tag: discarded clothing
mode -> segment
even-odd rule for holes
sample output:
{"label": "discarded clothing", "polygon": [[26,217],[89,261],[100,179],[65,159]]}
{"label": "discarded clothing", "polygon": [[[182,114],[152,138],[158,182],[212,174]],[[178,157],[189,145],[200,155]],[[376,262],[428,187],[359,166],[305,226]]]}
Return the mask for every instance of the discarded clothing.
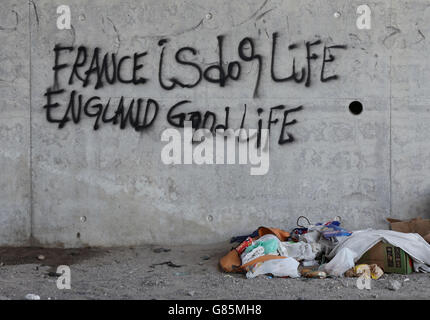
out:
{"label": "discarded clothing", "polygon": [[264,247],[260,246],[258,246],[248,253],[244,252],[241,256],[242,265],[247,263],[255,259],[264,255]]}
{"label": "discarded clothing", "polygon": [[241,236],[237,236],[233,237],[230,239],[230,243],[238,242],[241,243],[247,239],[249,237],[253,238],[258,237],[258,229],[249,235]]}
{"label": "discarded clothing", "polygon": [[[240,256],[236,249],[233,249],[224,256],[219,260],[219,265],[222,270],[226,272],[243,272],[248,271],[249,267],[256,263],[274,259],[285,259],[285,257],[272,255],[265,255],[257,258],[245,264],[242,264]],[[286,241],[290,237],[290,233],[286,231],[276,228],[258,227],[258,237],[262,237],[267,234],[271,234],[276,236],[280,241]],[[258,240],[258,238],[254,240]]]}
{"label": "discarded clothing", "polygon": [[310,230],[310,231],[304,234],[299,237],[299,240],[302,241],[309,243],[315,243],[319,241],[321,236],[320,232],[317,230]]}
{"label": "discarded clothing", "polygon": [[334,237],[350,236],[352,233],[349,231],[340,227],[340,221],[331,221],[324,224],[324,225],[320,232],[321,232],[324,238],[327,239]]}
{"label": "discarded clothing", "polygon": [[260,246],[264,248],[264,254],[270,254],[277,253],[279,247],[280,241],[275,235],[271,234],[268,234],[261,237],[257,240],[256,239],[255,243],[249,246],[245,249],[244,253],[248,253]]}
{"label": "discarded clothing", "polygon": [[388,252],[383,267],[369,258],[367,262],[362,256],[378,243],[383,242],[382,246],[393,248],[390,252],[396,250],[401,252],[409,272],[413,269],[417,272],[430,272],[430,245],[417,233],[405,233],[388,230],[377,230],[369,229],[350,232],[340,226],[340,221],[335,219],[324,224],[320,223],[314,225],[310,224],[305,227],[298,224],[298,228],[293,229],[292,234],[277,228],[260,227],[251,235],[231,238],[237,241],[242,241],[237,247],[220,259],[219,263],[222,270],[226,272],[239,272],[246,273],[247,278],[253,278],[261,274],[270,274],[280,277],[300,277],[298,268],[301,262],[301,272],[304,277],[303,267],[310,269],[305,274],[309,277],[322,278],[327,275],[338,276],[359,276],[363,275],[376,279],[380,278],[384,272],[396,272],[385,266]]}
{"label": "discarded clothing", "polygon": [[297,259],[298,261],[305,260],[314,260],[322,247],[317,243],[313,243],[311,244],[301,241],[299,242],[281,242],[279,248],[280,255],[287,257],[291,257]]}

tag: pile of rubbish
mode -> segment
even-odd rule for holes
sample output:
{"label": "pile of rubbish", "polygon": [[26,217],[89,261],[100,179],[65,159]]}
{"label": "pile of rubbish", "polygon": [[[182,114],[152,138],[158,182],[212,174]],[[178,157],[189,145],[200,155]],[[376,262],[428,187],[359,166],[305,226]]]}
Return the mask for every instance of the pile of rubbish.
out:
{"label": "pile of rubbish", "polygon": [[312,224],[306,217],[300,216],[297,221],[297,227],[290,231],[274,228],[260,227],[249,235],[232,237],[231,242],[239,244],[219,260],[219,265],[224,272],[237,272],[246,273],[246,278],[252,278],[264,274],[276,277],[287,277],[296,278],[301,277],[314,278],[337,277],[341,276],[354,277],[364,276],[377,280],[385,273],[393,273],[408,274],[412,272],[430,272],[430,220],[418,218],[407,221],[403,221],[389,218],[391,230],[381,230],[365,229],[351,232],[341,227],[341,218],[337,217],[327,222]]}

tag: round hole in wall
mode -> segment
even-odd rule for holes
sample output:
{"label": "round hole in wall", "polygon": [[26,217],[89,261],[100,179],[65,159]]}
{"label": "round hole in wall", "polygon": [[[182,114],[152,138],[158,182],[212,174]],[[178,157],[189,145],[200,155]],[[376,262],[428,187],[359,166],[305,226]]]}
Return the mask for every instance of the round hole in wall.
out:
{"label": "round hole in wall", "polygon": [[363,106],[361,102],[357,101],[354,101],[349,104],[349,109],[352,114],[357,115],[361,114],[363,110]]}
{"label": "round hole in wall", "polygon": [[87,219],[86,216],[82,216],[81,215],[80,220],[82,223],[86,222]]}
{"label": "round hole in wall", "polygon": [[208,221],[211,222],[213,221],[213,216],[212,215],[208,215],[207,218]]}

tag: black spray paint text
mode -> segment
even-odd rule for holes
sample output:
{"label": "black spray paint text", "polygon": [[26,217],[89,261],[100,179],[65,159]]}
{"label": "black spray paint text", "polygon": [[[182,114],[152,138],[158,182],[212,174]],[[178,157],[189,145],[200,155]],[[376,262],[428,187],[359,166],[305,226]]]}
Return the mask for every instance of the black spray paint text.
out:
{"label": "black spray paint text", "polygon": [[[104,102],[96,95],[86,98],[75,89],[71,91],[62,116],[53,117],[53,111],[61,106],[55,99],[68,92],[59,84],[59,76],[66,76],[67,85],[75,87],[79,85],[97,90],[101,88],[119,83],[136,86],[145,85],[152,78],[145,66],[145,60],[148,56],[148,51],[135,52],[130,55],[120,55],[116,53],[104,52],[99,48],[90,49],[84,46],[64,46],[57,44],[54,48],[54,85],[45,92],[46,102],[45,106],[47,122],[58,123],[58,128],[63,128],[67,122],[79,123],[82,115],[94,118],[94,130],[98,129],[101,123],[119,124],[122,130],[129,124],[137,131],[142,131],[150,127],[155,121],[159,113],[160,103],[154,99],[133,98],[127,100],[122,96],[114,107],[111,98]],[[287,82],[302,83],[306,87],[310,87],[315,68],[319,68],[319,81],[323,83],[339,78],[335,73],[327,74],[326,65],[335,60],[334,50],[347,49],[346,45],[335,44],[327,45],[318,39],[301,43],[289,43],[287,52],[278,49],[278,33],[274,32],[272,36],[270,63],[266,63],[266,58],[257,51],[254,39],[247,37],[243,38],[237,46],[237,59],[228,63],[223,51],[226,42],[224,36],[217,36],[217,62],[207,66],[196,62],[199,53],[198,49],[188,46],[179,48],[174,54],[174,64],[184,66],[189,70],[188,81],[168,74],[164,67],[173,62],[166,59],[165,54],[170,48],[168,39],[158,40],[158,84],[164,91],[179,88],[193,89],[203,81],[215,84],[221,88],[244,77],[243,64],[254,63],[258,68],[254,79],[253,98],[259,98],[260,84],[264,65],[270,66],[270,78],[276,84]],[[182,100],[168,107],[167,118],[169,124],[176,127],[183,127],[185,120],[191,121],[195,129],[206,128],[214,132],[218,129],[228,129],[230,106],[225,106],[224,121],[219,121],[216,114],[210,110],[206,111],[178,112],[179,107],[192,101]],[[287,120],[288,114],[301,110],[303,106],[289,107],[282,104],[269,108],[266,126],[268,130],[280,120],[272,115],[277,111],[283,111],[278,144],[295,141],[293,136],[285,131],[286,126],[296,123],[295,119]],[[287,54],[292,56],[292,67],[288,71],[284,65],[277,67],[278,56]],[[259,131],[263,128],[262,114],[266,111],[261,107],[255,109],[258,115],[257,127]],[[243,129],[247,113],[247,106],[244,104],[241,126]],[[296,57],[301,58],[302,63],[296,63]]]}

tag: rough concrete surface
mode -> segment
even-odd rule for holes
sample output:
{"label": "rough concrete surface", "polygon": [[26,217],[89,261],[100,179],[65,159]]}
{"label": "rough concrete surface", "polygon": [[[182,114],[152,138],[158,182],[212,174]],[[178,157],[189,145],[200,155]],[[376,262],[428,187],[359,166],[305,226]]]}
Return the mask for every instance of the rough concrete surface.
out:
{"label": "rough concrete surface", "polygon": [[30,91],[29,53],[28,5],[26,1],[5,1],[0,4],[0,41],[1,45],[0,54],[0,191],[0,244],[17,245],[28,244],[31,226],[30,215],[31,179],[30,156]]}
{"label": "rough concrete surface", "polygon": [[[217,266],[219,258],[226,253],[230,244],[218,244],[201,246],[152,246],[105,249],[0,249],[0,255],[4,265],[0,267],[0,299],[23,299],[30,293],[39,295],[42,300],[77,299],[180,299],[184,300],[207,299],[284,299],[289,300],[352,299],[429,299],[430,283],[430,275],[416,273],[408,275],[390,274],[371,282],[371,290],[356,288],[356,278],[309,279],[271,278],[264,276],[248,279],[242,274],[227,274],[219,271]],[[57,265],[70,265],[71,273],[71,289],[57,290],[55,273]],[[393,290],[392,282],[397,281],[401,284],[399,290]],[[155,253],[159,248],[170,249],[170,251]],[[46,258],[42,262],[37,257],[41,254]],[[172,265],[160,264],[171,261]]]}
{"label": "rough concrete surface", "polygon": [[[0,175],[0,244],[69,247],[139,245],[152,243],[171,244],[216,243],[264,225],[284,228],[294,226],[298,215],[307,215],[314,223],[340,215],[348,229],[385,228],[385,217],[392,216],[397,218],[430,217],[429,89],[430,65],[428,58],[430,29],[428,24],[430,12],[428,1],[411,0],[403,1],[373,0],[365,3],[371,8],[371,30],[357,29],[357,8],[363,1],[315,0],[183,0],[179,1],[155,0],[79,0],[71,2],[71,29],[57,30],[57,7],[65,3],[60,0],[2,0],[0,7]],[[304,109],[289,116],[298,122],[286,128],[296,141],[282,145],[277,144],[283,113],[275,112],[279,122],[272,125],[270,141],[270,170],[265,176],[250,176],[250,165],[166,165],[160,161],[162,130],[171,127],[166,120],[168,110],[174,103],[185,99],[193,101],[183,111],[213,111],[223,122],[226,106],[230,107],[230,125],[237,130],[241,122],[244,104],[248,107],[246,128],[257,128],[257,108],[263,108],[263,127],[267,126],[270,108],[282,104],[290,108],[302,105]],[[65,92],[52,98],[61,105],[51,113],[56,120],[64,115],[70,93],[74,89],[86,99],[97,94],[104,103],[112,97],[112,104],[121,97],[155,99],[160,107],[156,122],[147,130],[137,132],[129,126],[123,130],[111,123],[101,123],[99,130],[93,130],[94,119],[83,115],[79,123],[68,122],[63,128],[47,121],[45,92],[54,85],[55,44],[74,47],[74,52],[62,52],[59,61],[70,65],[58,72],[58,84]],[[94,48],[121,56],[147,51],[140,74],[149,80],[143,84],[114,83],[96,90],[94,76],[86,88],[75,78],[74,85],[67,85],[79,45],[88,49],[88,61],[79,74],[88,69]],[[194,88],[162,89],[158,81],[160,40],[168,38],[165,48],[164,80],[175,77],[187,83],[195,81],[196,71],[173,62],[178,48],[188,46],[196,49],[196,56],[187,51],[186,58],[205,69],[219,61],[217,37],[224,35],[223,50],[224,67],[234,60],[242,64],[242,76],[238,81],[228,80],[224,86],[203,80]],[[305,42],[322,41],[311,49],[319,57],[312,61],[310,86],[292,81],[275,83],[270,75],[273,32],[279,32],[275,71],[279,78],[291,74],[293,57],[299,70],[307,66]],[[250,37],[262,59],[261,78],[257,97],[253,93],[259,68],[256,60],[248,63],[238,56],[238,45],[246,37]],[[347,49],[333,49],[334,60],[326,65],[326,75],[338,74],[338,80],[320,82],[324,45],[346,45]],[[352,115],[347,106],[354,100],[362,101],[364,112],[359,115]],[[298,48],[287,49],[294,42]]]}

